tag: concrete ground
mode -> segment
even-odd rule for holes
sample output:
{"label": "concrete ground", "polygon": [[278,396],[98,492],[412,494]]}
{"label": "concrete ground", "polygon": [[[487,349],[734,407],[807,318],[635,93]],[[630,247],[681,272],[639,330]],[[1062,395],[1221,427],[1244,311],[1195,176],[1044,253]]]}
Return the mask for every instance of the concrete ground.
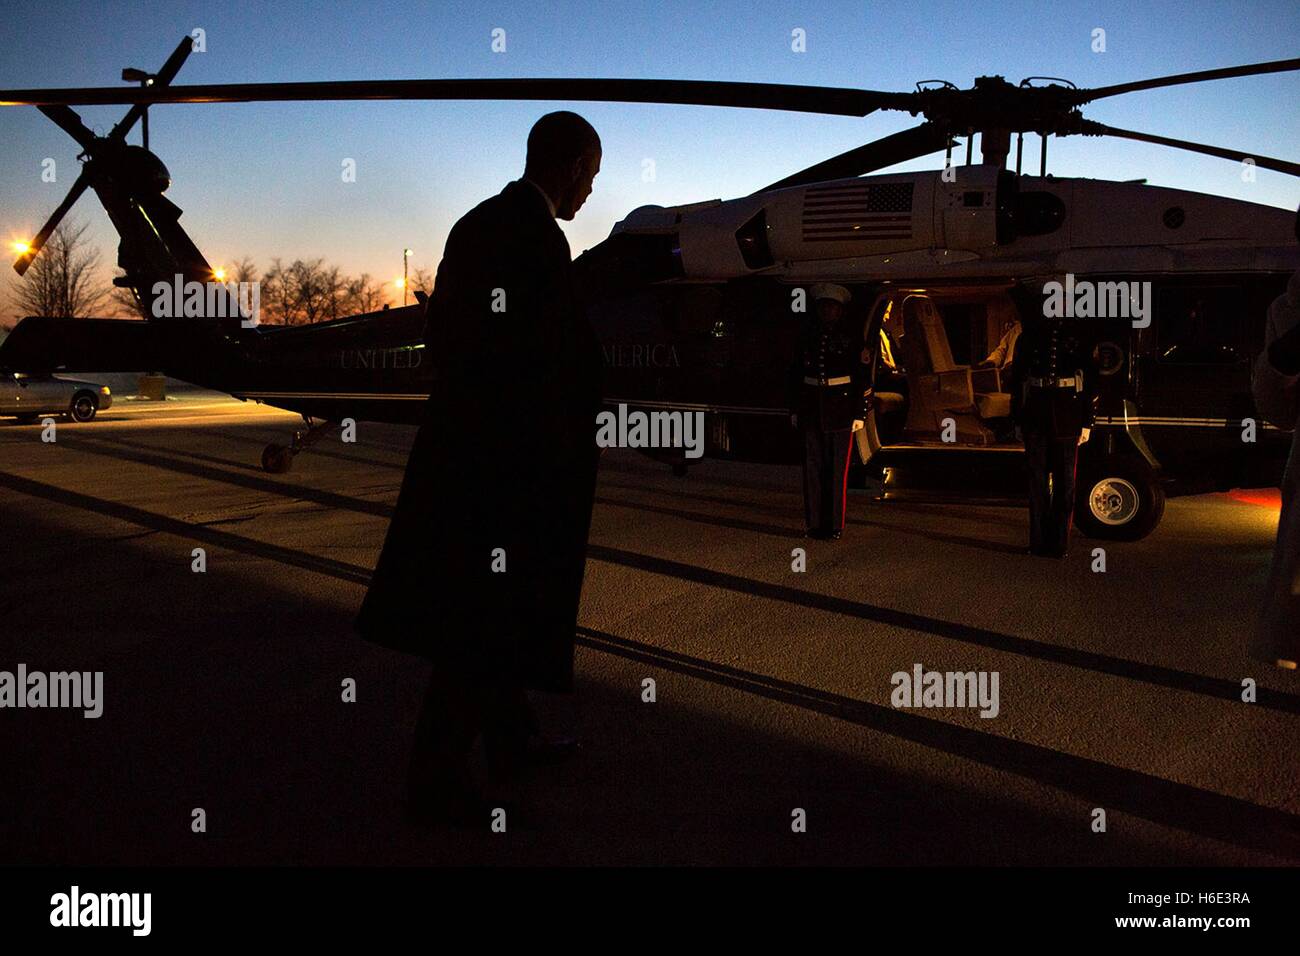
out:
{"label": "concrete ground", "polygon": [[[838,544],[803,539],[798,469],[705,461],[683,479],[628,451],[603,458],[581,619],[576,696],[538,701],[552,723],[577,729],[586,747],[570,765],[536,772],[518,791],[532,826],[507,825],[507,833],[445,832],[407,826],[399,810],[406,755],[428,665],[360,642],[349,631],[397,494],[412,429],[361,424],[356,444],[325,440],[280,477],[259,471],[261,447],[292,432],[294,416],[197,393],[164,406],[121,402],[91,425],[59,424],[54,444],[41,442],[41,426],[0,425],[0,669],[104,671],[104,714],[98,720],[61,710],[0,711],[0,863],[412,863],[1293,864],[1300,859],[1300,678],[1247,659],[1244,648],[1277,522],[1276,496],[1219,495],[1171,500],[1162,526],[1142,543],[1105,545],[1106,572],[1096,574],[1087,541],[1060,564],[1022,555],[1027,514],[1018,508],[880,501],[851,492],[849,529]],[[999,714],[987,720],[971,709],[893,708],[891,674],[928,670],[998,672]],[[1258,701],[1241,702],[1244,678],[1258,682]],[[206,573],[192,572],[193,548],[206,549]],[[193,809],[206,811],[207,832],[191,832]],[[806,548],[807,571],[791,570],[794,548]],[[341,701],[341,684],[356,680],[357,702]],[[796,807],[806,814],[806,833],[791,832]],[[645,679],[655,680],[656,702],[643,702]]]}

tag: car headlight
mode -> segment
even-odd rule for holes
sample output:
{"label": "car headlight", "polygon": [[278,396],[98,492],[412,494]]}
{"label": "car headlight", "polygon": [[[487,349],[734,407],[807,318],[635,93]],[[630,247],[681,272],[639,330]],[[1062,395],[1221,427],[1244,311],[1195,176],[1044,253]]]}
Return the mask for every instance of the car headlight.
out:
{"label": "car headlight", "polygon": [[111,389],[107,386],[102,386],[100,389],[101,394],[106,395],[111,395]]}

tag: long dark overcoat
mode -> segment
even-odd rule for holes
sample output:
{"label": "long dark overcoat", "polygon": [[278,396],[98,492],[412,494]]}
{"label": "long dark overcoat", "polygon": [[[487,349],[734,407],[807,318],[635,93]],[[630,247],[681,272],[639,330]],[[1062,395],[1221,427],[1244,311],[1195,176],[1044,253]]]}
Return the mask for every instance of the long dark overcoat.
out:
{"label": "long dark overcoat", "polygon": [[574,634],[582,584],[597,469],[596,418],[601,403],[601,353],[574,286],[569,246],[540,191],[520,179],[468,212],[450,231],[430,304],[426,343],[438,373],[414,444],[387,537],[356,624],[361,635],[382,645],[416,654],[470,677],[515,673],[525,687],[562,693],[572,689]]}

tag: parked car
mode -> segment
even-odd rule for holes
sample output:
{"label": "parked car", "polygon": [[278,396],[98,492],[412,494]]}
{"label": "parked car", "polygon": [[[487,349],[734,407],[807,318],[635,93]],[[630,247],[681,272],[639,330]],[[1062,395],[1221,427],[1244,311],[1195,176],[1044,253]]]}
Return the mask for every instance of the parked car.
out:
{"label": "parked car", "polygon": [[49,375],[32,375],[0,371],[0,416],[15,416],[21,421],[33,421],[42,415],[64,415],[77,422],[90,422],[99,411],[112,405],[111,389],[107,386],[90,382],[59,378]]}

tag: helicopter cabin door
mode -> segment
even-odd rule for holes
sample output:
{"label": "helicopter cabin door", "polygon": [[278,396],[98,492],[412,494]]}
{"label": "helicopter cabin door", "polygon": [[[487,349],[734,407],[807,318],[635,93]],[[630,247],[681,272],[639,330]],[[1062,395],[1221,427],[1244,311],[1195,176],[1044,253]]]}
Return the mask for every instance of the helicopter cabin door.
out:
{"label": "helicopter cabin door", "polygon": [[1195,470],[1205,457],[1240,456],[1240,422],[1252,414],[1251,361],[1262,350],[1265,302],[1240,283],[1220,282],[1172,283],[1156,290],[1154,325],[1138,333],[1146,337],[1146,347],[1140,350],[1140,411],[1144,419],[1144,433],[1156,457],[1173,471]]}
{"label": "helicopter cabin door", "polygon": [[854,434],[859,459],[865,465],[887,444],[882,431],[885,416],[899,412],[905,405],[904,395],[894,389],[898,387],[893,378],[898,374],[893,352],[895,345],[888,330],[893,316],[894,305],[891,293],[879,294],[868,312],[863,328],[862,360],[870,369],[867,388],[870,400],[862,429]]}

